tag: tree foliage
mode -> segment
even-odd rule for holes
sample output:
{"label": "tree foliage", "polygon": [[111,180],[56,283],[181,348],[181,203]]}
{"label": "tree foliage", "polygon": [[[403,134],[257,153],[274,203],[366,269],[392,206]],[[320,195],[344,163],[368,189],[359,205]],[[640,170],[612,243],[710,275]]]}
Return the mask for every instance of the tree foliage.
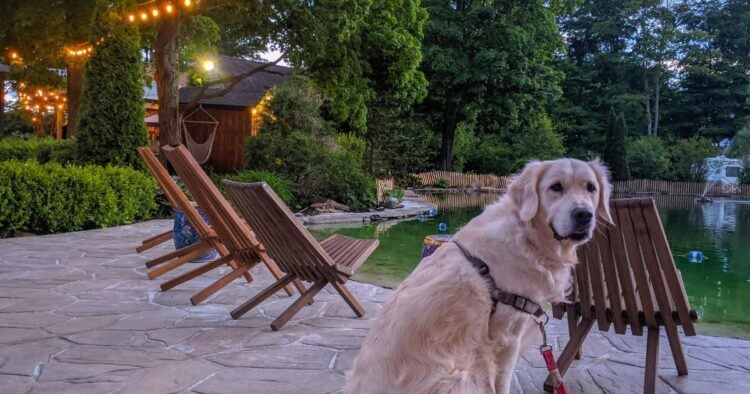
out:
{"label": "tree foliage", "polygon": [[80,161],[98,164],[113,164],[139,166],[140,162],[135,147],[147,145],[147,135],[144,123],[144,111],[142,87],[142,68],[137,30],[135,26],[124,22],[117,13],[105,9],[97,22],[98,34],[108,37],[93,53],[87,65],[81,113],[80,127],[77,146]]}
{"label": "tree foliage", "polygon": [[563,75],[554,68],[553,55],[562,42],[555,20],[555,9],[544,1],[460,1],[452,2],[430,0],[423,2],[431,17],[425,29],[424,51],[425,59],[422,68],[430,83],[429,94],[422,108],[432,128],[441,133],[440,167],[451,169],[456,130],[459,124],[471,124],[477,135],[494,134],[493,140],[509,146],[514,140],[522,138],[519,133],[535,121],[540,121],[545,115],[547,106],[561,93],[558,84]]}
{"label": "tree foliage", "polygon": [[627,127],[623,113],[617,114],[612,107],[607,126],[607,131],[603,157],[611,173],[612,179],[617,181],[622,180],[628,180],[630,177],[630,171],[628,163],[627,144],[626,145],[627,133]]}

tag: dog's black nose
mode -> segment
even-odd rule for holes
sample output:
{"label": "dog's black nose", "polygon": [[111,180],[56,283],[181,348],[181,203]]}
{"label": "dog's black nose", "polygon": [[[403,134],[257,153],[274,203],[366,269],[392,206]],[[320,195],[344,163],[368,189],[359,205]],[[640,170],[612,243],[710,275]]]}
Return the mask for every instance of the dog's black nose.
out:
{"label": "dog's black nose", "polygon": [[571,213],[572,218],[577,226],[584,226],[589,225],[594,215],[589,210],[580,208],[575,208]]}

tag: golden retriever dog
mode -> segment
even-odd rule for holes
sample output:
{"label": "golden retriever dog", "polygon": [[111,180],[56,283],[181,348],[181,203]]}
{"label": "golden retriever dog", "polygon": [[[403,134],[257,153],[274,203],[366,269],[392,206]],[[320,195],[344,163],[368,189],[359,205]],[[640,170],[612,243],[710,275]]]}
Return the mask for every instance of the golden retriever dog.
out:
{"label": "golden retriever dog", "polygon": [[597,221],[611,222],[609,207],[610,186],[607,169],[597,160],[589,162],[572,159],[529,162],[512,181],[506,194],[454,234],[453,242],[446,243],[425,259],[399,287],[381,311],[363,345],[347,378],[344,393],[505,393],[509,392],[514,366],[527,336],[541,344],[541,334],[534,316],[499,302],[494,313],[488,284],[455,243],[488,266],[491,277],[498,289],[525,297],[538,303],[563,301],[570,284],[570,270],[577,262],[576,247],[591,239]]}

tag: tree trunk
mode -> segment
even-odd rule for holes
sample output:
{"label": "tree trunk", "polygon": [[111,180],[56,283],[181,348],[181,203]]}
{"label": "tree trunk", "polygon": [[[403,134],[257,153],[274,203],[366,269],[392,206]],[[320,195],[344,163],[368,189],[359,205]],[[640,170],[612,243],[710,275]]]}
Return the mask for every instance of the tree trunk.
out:
{"label": "tree trunk", "polygon": [[450,108],[448,112],[448,117],[444,123],[442,135],[441,158],[440,166],[441,170],[448,171],[452,171],[452,153],[457,123],[458,105],[456,104],[450,104]]}
{"label": "tree trunk", "polygon": [[4,137],[4,127],[3,120],[4,116],[5,98],[5,73],[0,72],[0,137]]}
{"label": "tree trunk", "polygon": [[67,133],[67,139],[76,136],[82,90],[84,63],[72,59],[67,68],[67,88],[66,92],[67,98],[67,110],[68,114]]}
{"label": "tree trunk", "polygon": [[655,92],[654,115],[654,121],[653,134],[658,135],[659,124],[660,116],[660,75],[657,74],[655,82]]}
{"label": "tree trunk", "polygon": [[647,119],[647,135],[652,136],[652,121],[651,110],[650,93],[648,87],[648,79],[646,74],[644,74],[644,93],[646,98],[645,101],[645,106]]}
{"label": "tree trunk", "polygon": [[154,79],[157,85],[159,129],[159,146],[167,145],[174,146],[180,144],[179,131],[179,93],[178,78],[179,74],[178,67],[178,20],[174,18],[164,18],[161,22],[155,39],[153,60],[154,68]]}

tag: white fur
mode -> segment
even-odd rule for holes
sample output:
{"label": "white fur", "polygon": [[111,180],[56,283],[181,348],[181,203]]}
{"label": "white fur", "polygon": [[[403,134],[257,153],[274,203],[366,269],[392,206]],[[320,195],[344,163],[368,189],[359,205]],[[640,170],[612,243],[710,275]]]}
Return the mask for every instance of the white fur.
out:
{"label": "white fur", "polygon": [[[491,302],[485,282],[454,244],[448,243],[426,258],[400,286],[385,305],[364,343],[344,388],[345,393],[507,393],[519,352],[526,339],[542,341],[533,317],[499,303],[496,312],[490,317]],[[577,207],[591,208],[601,220],[610,221],[608,206],[609,186],[606,169],[597,161],[588,163],[571,159],[529,163],[511,184],[508,193],[461,229],[453,238],[468,251],[488,264],[492,276],[499,288],[540,302],[563,301],[570,279],[570,269],[577,261],[574,248],[585,241],[555,240],[551,226],[561,235],[566,235],[571,209]],[[549,186],[560,181],[566,189],[564,193],[551,192]],[[585,188],[588,183],[596,184],[596,192],[592,193]]]}

